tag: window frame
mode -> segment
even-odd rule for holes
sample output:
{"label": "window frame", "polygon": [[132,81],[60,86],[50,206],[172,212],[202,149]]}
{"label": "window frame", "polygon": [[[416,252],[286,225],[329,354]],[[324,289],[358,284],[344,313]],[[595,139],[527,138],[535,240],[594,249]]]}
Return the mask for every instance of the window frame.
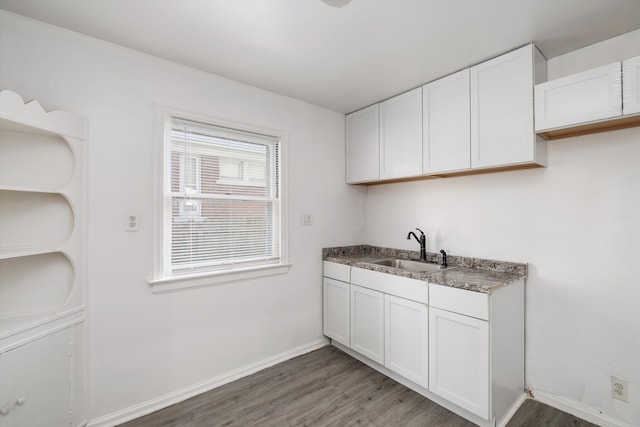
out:
{"label": "window frame", "polygon": [[[155,199],[154,219],[155,237],[154,277],[148,281],[154,293],[163,293],[198,287],[209,286],[236,281],[248,280],[282,274],[286,274],[291,266],[288,262],[288,218],[286,158],[287,134],[282,131],[235,122],[223,119],[204,116],[159,106],[155,106],[155,128],[156,154],[154,159],[155,171]],[[263,135],[278,139],[279,200],[280,204],[280,263],[235,267],[205,271],[182,273],[174,273],[171,269],[171,198],[166,191],[171,189],[171,146],[168,136],[173,118],[203,123],[213,126]]]}

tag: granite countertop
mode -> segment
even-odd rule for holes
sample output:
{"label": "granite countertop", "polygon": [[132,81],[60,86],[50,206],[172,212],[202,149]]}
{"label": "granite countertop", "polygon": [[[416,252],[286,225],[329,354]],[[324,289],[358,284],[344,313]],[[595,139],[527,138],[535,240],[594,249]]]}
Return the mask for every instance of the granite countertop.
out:
{"label": "granite countertop", "polygon": [[[489,294],[496,290],[527,277],[527,264],[454,256],[447,256],[449,268],[437,271],[418,273],[391,267],[383,266],[371,263],[379,260],[391,258],[408,259],[419,259],[419,252],[376,247],[365,245],[352,246],[323,249],[323,260],[344,264],[360,268],[421,280],[426,282],[444,285]],[[441,264],[441,254],[427,253],[427,262]]]}

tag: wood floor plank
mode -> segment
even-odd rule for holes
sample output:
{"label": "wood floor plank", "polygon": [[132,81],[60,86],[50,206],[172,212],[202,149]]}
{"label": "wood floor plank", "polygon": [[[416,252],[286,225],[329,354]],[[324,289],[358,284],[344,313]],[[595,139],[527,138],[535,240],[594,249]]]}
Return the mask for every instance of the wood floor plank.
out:
{"label": "wood floor plank", "polygon": [[546,427],[599,427],[589,422],[585,421],[565,412],[556,409],[533,400],[526,400],[509,422],[506,427],[531,427],[535,426]]}
{"label": "wood floor plank", "polygon": [[[269,368],[122,425],[122,427],[261,427],[311,426],[316,427],[354,426],[389,427],[473,427],[473,424],[358,361],[334,347],[326,347]],[[509,423],[507,427],[591,427],[595,426],[535,401],[527,401]]]}

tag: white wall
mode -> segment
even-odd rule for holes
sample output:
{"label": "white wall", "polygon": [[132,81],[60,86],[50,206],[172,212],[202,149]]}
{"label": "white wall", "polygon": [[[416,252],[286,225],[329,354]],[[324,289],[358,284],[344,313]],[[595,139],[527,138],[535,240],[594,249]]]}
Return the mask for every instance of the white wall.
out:
{"label": "white wall", "polygon": [[[366,208],[367,240],[369,244],[418,250],[415,242],[406,240],[407,232],[417,226],[426,231],[429,251],[445,249],[451,254],[529,263],[526,297],[526,382],[528,387],[558,404],[607,420],[640,426],[640,309],[640,282],[637,269],[640,258],[640,128],[624,130],[549,142],[549,163],[548,168],[368,187]],[[640,30],[548,61],[549,77],[581,71],[580,65],[592,67],[640,54]],[[629,380],[629,404],[611,399],[610,377],[613,373]]]}
{"label": "white wall", "polygon": [[[344,185],[344,116],[330,111],[5,12],[0,12],[0,88],[14,90],[26,99],[36,99],[47,109],[65,109],[87,117],[90,125],[88,172],[89,199],[88,214],[89,254],[88,258],[89,392],[91,419],[102,417],[192,385],[322,340],[321,313],[321,247],[362,243],[365,238],[362,216],[366,189]],[[154,135],[153,122],[154,104],[286,132],[288,136],[289,242],[291,270],[287,275],[161,295],[153,295],[146,281],[152,277],[154,248],[154,145],[161,143]],[[132,209],[141,215],[141,232],[127,233],[123,231],[123,216]],[[315,223],[310,227],[299,227],[299,214],[310,211]]]}

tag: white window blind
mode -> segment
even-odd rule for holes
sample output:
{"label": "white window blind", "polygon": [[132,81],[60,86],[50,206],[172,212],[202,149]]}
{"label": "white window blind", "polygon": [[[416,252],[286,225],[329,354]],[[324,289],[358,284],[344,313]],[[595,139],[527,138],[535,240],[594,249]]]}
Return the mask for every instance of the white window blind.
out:
{"label": "white window blind", "polygon": [[169,239],[165,246],[165,259],[171,273],[176,274],[211,270],[222,270],[279,263],[281,255],[281,215],[279,165],[279,142],[278,138],[175,118],[171,118],[167,131],[167,154],[170,160],[164,163],[169,179],[165,179],[165,220],[170,224]]}

